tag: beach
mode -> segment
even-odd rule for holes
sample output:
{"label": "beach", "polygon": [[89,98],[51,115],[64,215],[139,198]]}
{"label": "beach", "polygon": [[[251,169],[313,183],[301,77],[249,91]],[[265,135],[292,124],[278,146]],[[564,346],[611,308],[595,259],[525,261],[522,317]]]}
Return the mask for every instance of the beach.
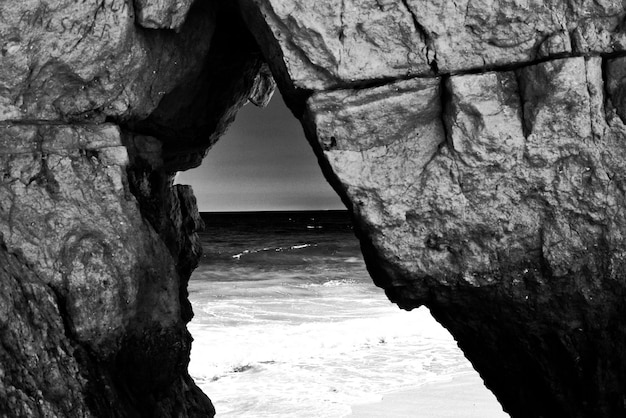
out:
{"label": "beach", "polygon": [[[304,418],[454,416],[506,417],[484,413],[488,407],[497,412],[499,407],[449,333],[436,322],[425,307],[405,312],[389,301],[382,290],[374,286],[368,274],[346,213],[205,214],[206,229],[200,234],[205,256],[189,282],[190,300],[196,315],[188,327],[194,338],[189,373],[215,404],[218,418],[270,418],[291,417]],[[474,411],[479,415],[458,415]]]}
{"label": "beach", "polygon": [[470,372],[445,381],[428,383],[409,389],[395,391],[384,395],[380,402],[362,404],[352,406],[352,412],[347,418],[455,418],[506,418],[510,416],[504,412],[494,396],[483,384],[477,373]]}

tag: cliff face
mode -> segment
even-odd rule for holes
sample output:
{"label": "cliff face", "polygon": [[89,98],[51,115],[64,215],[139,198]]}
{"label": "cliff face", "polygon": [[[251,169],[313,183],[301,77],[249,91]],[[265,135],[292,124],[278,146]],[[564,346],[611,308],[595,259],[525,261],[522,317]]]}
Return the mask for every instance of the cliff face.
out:
{"label": "cliff face", "polygon": [[157,2],[113,0],[94,2],[62,0],[56,1],[1,2],[0,7],[0,249],[0,416],[118,416],[211,416],[215,413],[209,399],[197,388],[187,373],[191,339],[185,326],[192,316],[185,285],[201,251],[194,233],[200,223],[191,189],[171,184],[175,171],[197,165],[250,94],[261,105],[273,85],[261,71],[262,62],[257,47],[228,2],[161,1]]}
{"label": "cliff face", "polygon": [[624,91],[626,48],[625,7],[618,1],[444,1],[258,0],[220,1],[33,0],[0,5],[0,416],[213,416],[213,406],[186,373],[191,338],[184,327],[192,315],[185,287],[200,251],[194,232],[200,224],[190,188],[171,185],[174,172],[196,166],[246,101],[264,105],[275,87],[263,55],[295,115],[300,119],[327,178],[352,211],[369,271],[391,300],[407,310],[424,304],[447,327],[511,416],[613,417],[626,415],[626,381],[624,309],[626,262],[625,245],[626,103]]}
{"label": "cliff face", "polygon": [[625,213],[626,133],[623,85],[626,34],[623,24],[626,10],[621,2],[503,1],[320,1],[239,0],[245,17],[269,59],[281,89],[287,93],[293,110],[300,119],[330,181],[353,212],[369,271],[391,300],[408,310],[425,304],[451,333],[505,408],[513,417],[613,417],[626,415],[626,365],[621,354],[626,350],[626,329],[623,324],[626,268]]}

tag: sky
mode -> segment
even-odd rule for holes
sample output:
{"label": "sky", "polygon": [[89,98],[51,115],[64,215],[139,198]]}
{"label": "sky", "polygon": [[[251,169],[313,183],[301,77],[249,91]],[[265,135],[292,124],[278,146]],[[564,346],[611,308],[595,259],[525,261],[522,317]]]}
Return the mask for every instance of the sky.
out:
{"label": "sky", "polygon": [[280,94],[276,92],[268,106],[262,109],[249,103],[240,110],[234,122],[223,137],[211,148],[200,167],[179,173],[177,183],[191,185],[197,198],[199,210],[205,212],[345,209],[339,198],[323,177],[315,156],[304,136],[300,123],[285,106]]}

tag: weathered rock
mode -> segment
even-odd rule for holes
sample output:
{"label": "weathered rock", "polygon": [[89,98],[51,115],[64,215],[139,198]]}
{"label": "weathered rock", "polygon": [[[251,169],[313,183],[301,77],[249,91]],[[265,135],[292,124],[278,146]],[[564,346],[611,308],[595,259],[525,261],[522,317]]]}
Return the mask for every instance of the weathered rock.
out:
{"label": "weathered rock", "polygon": [[27,268],[27,263],[18,255],[9,253],[6,246],[2,243],[0,250],[0,349],[0,412],[1,416],[70,416],[72,412],[79,416],[89,416],[89,409],[82,393],[85,382],[80,373],[80,367],[74,356],[75,350],[65,337],[62,313],[59,310],[59,303],[55,294],[37,275]]}
{"label": "weathered rock", "polygon": [[622,1],[606,0],[592,3],[573,1],[532,1],[508,0],[488,1],[404,0],[400,1],[372,0],[365,1],[337,0],[284,2],[279,0],[238,0],[244,13],[271,62],[274,70],[294,88],[317,90],[360,84],[374,80],[385,80],[497,67],[533,61],[538,58],[571,53],[610,53],[626,49],[626,35],[622,23],[625,13]]}
{"label": "weathered rock", "polygon": [[[253,95],[269,94],[271,81],[256,82],[262,63],[259,50],[228,2],[196,2],[187,13],[190,3],[142,3],[137,23],[175,29],[147,30],[135,24],[131,1],[113,0],[94,2],[59,1],[43,3],[34,1],[0,5],[0,33],[2,57],[0,61],[0,300],[0,416],[118,416],[123,417],[214,416],[211,401],[197,388],[187,373],[191,338],[184,325],[193,317],[185,286],[201,252],[195,233],[201,223],[190,187],[172,185],[174,170],[196,164],[233,119],[237,109]],[[234,50],[227,49],[229,39]]]}
{"label": "weathered rock", "polygon": [[37,0],[21,2],[3,2],[0,6],[0,33],[2,57],[0,64],[0,87],[2,94],[0,113],[2,120],[31,120],[102,121],[107,117],[122,118],[145,118],[157,105],[163,96],[190,72],[197,71],[208,50],[215,25],[215,4],[200,2],[177,37],[168,33],[143,31],[135,25],[132,7],[126,0],[108,0],[101,2],[81,2],[66,0],[43,3]]}
{"label": "weathered rock", "polygon": [[139,24],[146,28],[158,29],[162,28],[178,30],[182,25],[193,2],[192,0],[136,0],[134,3],[137,15],[136,19]]}
{"label": "weathered rock", "polygon": [[259,107],[266,107],[269,103],[272,97],[276,87],[276,85],[268,65],[264,63],[255,79],[253,87],[251,91],[251,95],[247,98],[250,102]]}
{"label": "weathered rock", "polygon": [[624,413],[625,364],[610,353],[626,350],[626,336],[619,322],[623,313],[624,277],[626,270],[623,231],[626,224],[625,197],[620,179],[626,168],[626,149],[623,144],[626,127],[612,112],[605,113],[601,58],[578,58],[549,61],[512,71],[448,77],[438,80],[411,80],[364,90],[344,90],[314,94],[308,101],[305,116],[311,137],[316,139],[352,207],[361,231],[370,269],[391,300],[408,309],[425,304],[450,331],[512,416],[618,416]]}
{"label": "weathered rock", "polygon": [[[352,210],[370,273],[392,301],[408,310],[424,304],[447,327],[511,416],[612,417],[626,415],[626,364],[619,353],[626,350],[623,298],[626,293],[625,191],[622,180],[626,167],[624,92],[624,33],[621,21],[626,12],[622,2],[439,2],[370,2],[330,1],[312,3],[263,0],[239,0],[245,16],[270,61],[271,68],[293,111],[301,119],[327,178]],[[394,26],[385,22],[393,16]]]}
{"label": "weathered rock", "polygon": [[[270,95],[273,86],[263,71],[263,60],[255,41],[245,27],[236,10],[230,2],[225,2],[216,7],[219,16],[216,20],[215,34],[210,39],[210,49],[202,61],[186,69],[186,73],[177,86],[163,96],[159,104],[146,119],[135,117],[124,121],[124,128],[130,131],[159,138],[163,143],[164,161],[164,169],[169,172],[189,169],[199,165],[207,151],[219,138],[233,121],[237,111],[253,94]],[[197,38],[196,42],[208,42]],[[180,36],[186,36],[184,30]],[[193,16],[194,10],[189,15]]]}
{"label": "weathered rock", "polygon": [[[20,414],[11,403],[11,399],[18,399],[37,416],[50,411],[60,414],[73,403],[86,410],[84,414],[105,415],[110,409],[143,410],[149,415],[170,415],[167,397],[150,401],[156,391],[168,390],[181,399],[191,383],[186,373],[190,340],[185,329],[185,321],[180,302],[181,277],[175,266],[175,257],[150,225],[142,219],[139,205],[130,191],[126,174],[128,155],[118,128],[112,125],[21,125],[2,128],[0,160],[5,177],[0,189],[0,234],[3,238],[5,258],[19,256],[33,287],[11,297],[11,293],[4,296],[20,310],[20,298],[30,298],[32,304],[41,304],[43,329],[28,321],[23,332],[46,332],[65,349],[59,350],[47,346],[34,349],[43,352],[43,365],[59,375],[58,393],[66,381],[74,387],[76,399],[67,400],[59,394],[43,392],[36,396],[30,391],[45,387],[50,377],[44,373],[32,379],[21,378],[25,365],[2,381],[14,389],[6,404],[0,403],[0,411]],[[133,407],[114,390],[114,380],[121,380],[140,403]],[[21,325],[7,321],[6,328],[9,336]],[[19,280],[11,271],[3,270],[3,275]],[[211,411],[210,401],[206,400],[204,410]],[[72,368],[58,371],[59,363]],[[21,350],[19,345],[12,345],[18,354]],[[158,369],[154,364],[155,358],[160,359]],[[77,362],[80,367],[80,375],[76,375]]]}

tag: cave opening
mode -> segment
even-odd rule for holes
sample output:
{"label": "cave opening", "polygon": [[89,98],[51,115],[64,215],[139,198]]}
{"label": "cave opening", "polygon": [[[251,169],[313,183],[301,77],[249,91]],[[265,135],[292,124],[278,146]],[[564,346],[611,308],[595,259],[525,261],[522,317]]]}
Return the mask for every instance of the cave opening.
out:
{"label": "cave opening", "polygon": [[277,93],[266,109],[245,105],[223,138],[210,151],[199,168],[180,173],[176,182],[192,185],[205,226],[199,234],[204,254],[189,283],[189,296],[195,315],[188,327],[194,339],[189,372],[216,407],[218,417],[250,416],[351,417],[384,416],[391,403],[400,416],[410,416],[415,407],[434,415],[442,411],[474,411],[477,416],[506,416],[492,394],[488,391],[449,333],[436,322],[425,307],[407,313],[388,301],[381,289],[375,287],[366,269],[347,211],[324,177],[298,123]]}

